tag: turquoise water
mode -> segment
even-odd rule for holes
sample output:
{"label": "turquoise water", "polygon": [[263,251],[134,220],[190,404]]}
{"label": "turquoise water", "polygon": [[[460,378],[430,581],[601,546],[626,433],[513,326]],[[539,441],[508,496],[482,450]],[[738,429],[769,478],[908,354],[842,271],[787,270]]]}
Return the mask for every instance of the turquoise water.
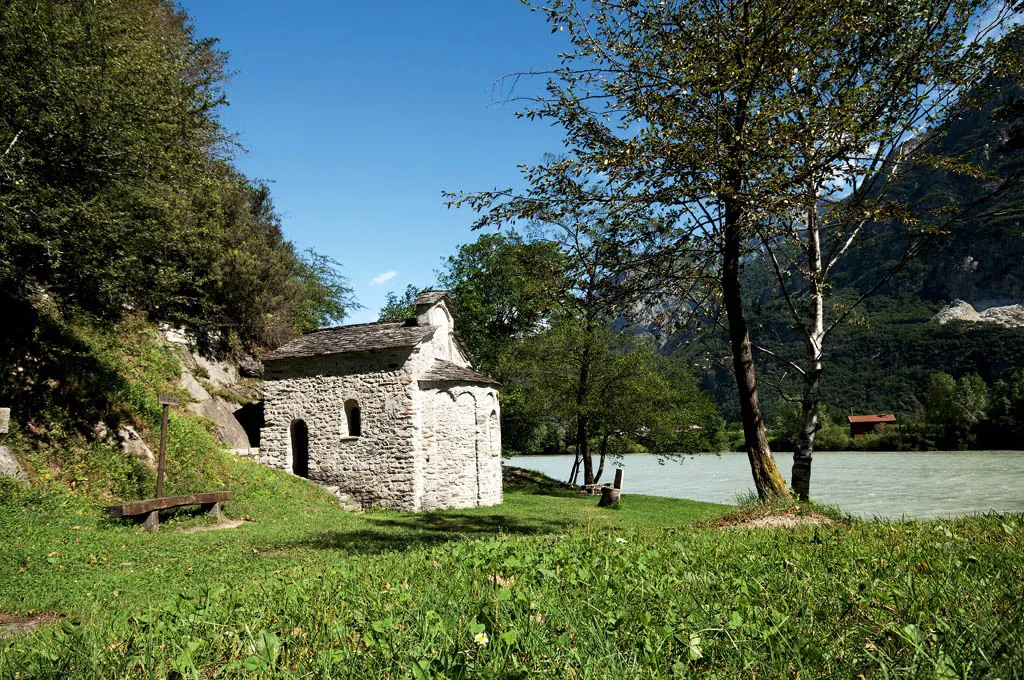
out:
{"label": "turquoise water", "polygon": [[[844,511],[863,517],[910,518],[932,518],[989,512],[1024,512],[1024,451],[983,451],[977,452],[858,452],[822,453],[814,456],[810,495],[815,501],[837,505]],[[635,493],[734,504],[738,496],[754,490],[750,470],[745,453],[685,455],[664,460],[654,455],[636,454],[624,456],[620,464],[608,462],[602,481],[612,481],[615,467],[624,467],[624,494]],[[506,459],[506,464],[539,471],[558,479],[567,480],[572,464],[572,456],[524,456]],[[791,455],[780,454],[775,457],[783,476],[790,482]]]}

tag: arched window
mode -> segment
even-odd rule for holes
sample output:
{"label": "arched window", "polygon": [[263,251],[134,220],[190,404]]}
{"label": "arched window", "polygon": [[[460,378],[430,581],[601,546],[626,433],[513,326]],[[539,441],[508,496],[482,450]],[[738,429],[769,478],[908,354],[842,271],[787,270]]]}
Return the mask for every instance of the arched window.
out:
{"label": "arched window", "polygon": [[487,429],[488,439],[488,445],[489,453],[493,456],[497,456],[501,454],[500,436],[500,422],[496,411],[492,411],[488,419]]}
{"label": "arched window", "polygon": [[361,413],[360,408],[355,400],[350,400],[345,402],[345,411],[347,426],[347,434],[351,437],[361,437]]}

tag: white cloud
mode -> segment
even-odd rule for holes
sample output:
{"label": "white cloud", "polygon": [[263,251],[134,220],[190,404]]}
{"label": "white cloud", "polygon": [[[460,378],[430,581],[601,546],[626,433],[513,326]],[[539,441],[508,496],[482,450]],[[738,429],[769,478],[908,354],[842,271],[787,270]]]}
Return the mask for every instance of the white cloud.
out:
{"label": "white cloud", "polygon": [[387,271],[376,276],[372,279],[370,283],[375,286],[380,285],[392,279],[396,276],[397,272],[395,271]]}

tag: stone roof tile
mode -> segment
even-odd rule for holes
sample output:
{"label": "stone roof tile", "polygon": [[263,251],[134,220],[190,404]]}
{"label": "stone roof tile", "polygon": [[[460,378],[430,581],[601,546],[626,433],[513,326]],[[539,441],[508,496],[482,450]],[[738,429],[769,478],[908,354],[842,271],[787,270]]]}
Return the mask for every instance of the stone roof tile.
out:
{"label": "stone roof tile", "polygon": [[352,353],[366,353],[392,349],[412,348],[427,338],[434,332],[435,328],[431,326],[419,326],[412,323],[398,321],[348,325],[314,331],[301,336],[262,357],[263,362],[293,358]]}
{"label": "stone roof tile", "polygon": [[419,380],[423,382],[464,382],[490,384],[501,384],[496,381],[470,368],[459,366],[450,362],[438,359],[432,366]]}

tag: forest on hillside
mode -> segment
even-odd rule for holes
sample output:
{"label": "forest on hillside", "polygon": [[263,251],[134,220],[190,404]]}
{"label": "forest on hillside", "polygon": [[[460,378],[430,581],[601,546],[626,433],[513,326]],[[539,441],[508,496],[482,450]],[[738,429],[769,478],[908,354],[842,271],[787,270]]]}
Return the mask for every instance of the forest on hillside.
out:
{"label": "forest on hillside", "polygon": [[53,409],[80,412],[103,396],[90,389],[96,369],[72,329],[76,324],[111,325],[130,316],[184,330],[204,353],[241,356],[341,318],[354,303],[338,263],[315,252],[300,252],[285,238],[267,185],[244,176],[231,161],[239,149],[231,131],[224,128],[218,114],[228,102],[224,89],[230,69],[215,40],[197,38],[188,15],[174,4],[160,0],[104,0],[100,2],[13,0],[0,5],[0,239],[0,316],[3,320],[3,342],[0,346],[0,403],[17,405],[21,418],[31,421]]}

